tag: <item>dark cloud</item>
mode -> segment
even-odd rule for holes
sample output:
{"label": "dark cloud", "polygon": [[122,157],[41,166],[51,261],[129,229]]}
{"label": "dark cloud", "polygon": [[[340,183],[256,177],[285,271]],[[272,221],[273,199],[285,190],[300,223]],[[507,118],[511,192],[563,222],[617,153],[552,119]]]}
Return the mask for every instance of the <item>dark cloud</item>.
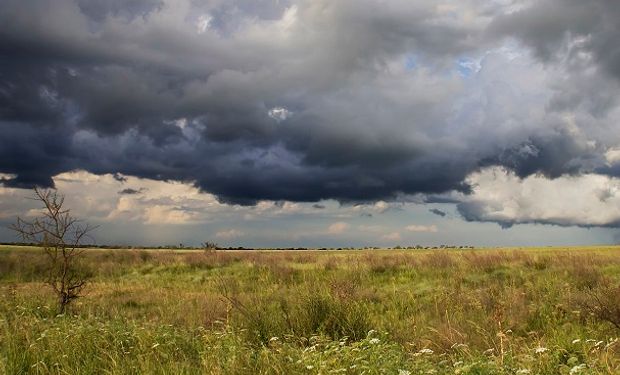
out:
{"label": "dark cloud", "polygon": [[127,181],[127,177],[126,177],[122,175],[117,172],[113,174],[113,178],[117,181],[123,183]]}
{"label": "dark cloud", "polygon": [[163,1],[157,0],[109,0],[105,1],[91,0],[77,0],[77,3],[82,13],[91,19],[100,22],[104,20],[108,16],[124,18],[126,21],[130,21],[136,17],[145,17],[155,10],[160,9],[163,5]]}
{"label": "dark cloud", "polygon": [[490,222],[498,224],[502,229],[506,229],[511,228],[515,223],[516,225],[516,220],[512,218],[506,219],[488,218],[485,214],[485,207],[477,202],[462,202],[457,204],[457,210],[461,217],[467,221],[472,222]]}
{"label": "dark cloud", "polygon": [[127,188],[118,192],[118,194],[123,195],[133,195],[142,193],[146,189],[142,188],[138,189],[138,190],[131,188]]}
{"label": "dark cloud", "polygon": [[[29,1],[7,0],[0,10],[0,128],[0,172],[18,176],[3,183],[11,186],[52,185],[52,175],[81,168],[96,173],[114,173],[156,179],[192,182],[226,202],[252,204],[261,199],[303,201],[334,199],[344,202],[388,200],[411,194],[436,195],[456,190],[468,194],[467,175],[485,166],[501,165],[515,170],[520,177],[539,172],[552,177],[599,168],[607,138],[594,148],[576,132],[564,130],[566,124],[552,115],[576,104],[588,115],[597,117],[582,129],[597,129],[616,104],[605,95],[591,99],[550,94],[539,106],[550,113],[531,117],[519,105],[530,106],[510,84],[498,84],[496,76],[478,90],[498,90],[468,107],[460,104],[476,87],[468,87],[454,70],[455,62],[465,56],[483,55],[490,48],[496,48],[503,36],[515,36],[531,47],[542,60],[552,62],[565,35],[592,35],[581,48],[597,57],[594,63],[615,75],[616,59],[610,37],[617,34],[611,18],[618,8],[600,0],[592,8],[575,1],[547,1],[512,14],[478,0],[461,1],[443,9],[430,2],[395,1],[387,4],[373,1],[254,2],[250,1],[214,2],[140,0],[99,2],[87,0]],[[558,87],[586,87],[585,77],[574,80],[558,81]],[[496,69],[488,62],[480,76],[503,70],[500,60]],[[532,14],[542,7],[548,19]],[[552,13],[562,3],[567,9]]]}
{"label": "dark cloud", "polygon": [[71,132],[66,129],[47,126],[38,128],[24,123],[0,121],[0,132],[8,136],[0,138],[0,162],[4,173],[15,175],[15,177],[4,181],[5,186],[12,187],[29,188],[35,185],[49,186],[53,183],[51,177],[64,171],[75,169],[76,165],[73,164],[75,160],[71,144]]}
{"label": "dark cloud", "polygon": [[439,216],[444,217],[448,214],[447,213],[439,209],[433,208],[434,209],[429,209],[429,213],[430,212],[434,214]]}
{"label": "dark cloud", "polygon": [[600,158],[600,150],[593,149],[590,145],[580,143],[569,134],[559,133],[548,137],[531,139],[507,149],[499,150],[496,156],[481,161],[481,165],[501,165],[514,171],[521,178],[537,173],[541,173],[551,178],[555,178],[567,174],[578,174],[584,171],[590,171]]}
{"label": "dark cloud", "polygon": [[[428,203],[449,204],[455,204],[460,202],[461,200],[459,198],[448,195],[438,195],[430,194],[432,195],[427,195],[423,198],[422,203]],[[469,194],[469,190],[465,192]]]}
{"label": "dark cloud", "polygon": [[[555,60],[559,58],[575,58],[580,52],[591,54],[597,64],[614,77],[620,78],[620,47],[616,41],[620,32],[620,26],[617,21],[620,17],[620,3],[606,0],[597,0],[585,2],[577,0],[542,0],[518,11],[496,17],[487,31],[491,34],[502,34],[506,36],[518,38],[532,47],[539,57],[546,61]],[[568,49],[569,55],[563,55]],[[568,60],[569,64],[576,60]]]}

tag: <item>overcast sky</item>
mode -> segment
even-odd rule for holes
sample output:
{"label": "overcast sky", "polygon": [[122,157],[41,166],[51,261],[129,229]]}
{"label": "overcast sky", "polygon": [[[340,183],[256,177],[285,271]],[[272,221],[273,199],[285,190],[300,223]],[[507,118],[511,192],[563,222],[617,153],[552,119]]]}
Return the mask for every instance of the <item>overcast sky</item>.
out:
{"label": "overcast sky", "polygon": [[33,186],[55,186],[68,196],[67,204],[75,214],[101,226],[95,236],[98,243],[195,245],[206,240],[233,246],[385,246],[418,244],[527,245],[599,244],[620,242],[620,2],[607,0],[416,0],[312,0],[306,1],[272,0],[1,0],[0,19],[0,241],[17,240],[5,227],[17,217],[37,215],[35,202],[27,199]]}

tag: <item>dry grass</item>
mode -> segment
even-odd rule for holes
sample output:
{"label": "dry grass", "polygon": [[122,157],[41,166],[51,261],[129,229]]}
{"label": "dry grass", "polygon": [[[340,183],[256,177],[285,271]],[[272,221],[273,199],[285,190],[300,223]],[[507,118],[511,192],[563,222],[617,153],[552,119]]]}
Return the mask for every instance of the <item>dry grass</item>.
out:
{"label": "dry grass", "polygon": [[[620,276],[620,249],[544,249],[533,250],[521,249],[466,251],[268,251],[219,251],[89,250],[81,264],[92,276],[86,295],[72,309],[73,318],[55,317],[49,292],[41,284],[42,255],[35,249],[0,249],[0,325],[0,373],[55,373],[53,363],[70,373],[104,369],[111,373],[261,373],[327,372],[365,360],[369,366],[383,366],[386,373],[398,373],[399,368],[420,374],[432,368],[441,373],[514,374],[519,368],[542,374],[568,373],[573,367],[583,364],[589,373],[611,374],[620,372],[619,345],[612,340],[619,336]],[[74,363],[64,360],[62,355],[72,356],[71,350],[82,350],[87,358]],[[535,353],[540,346],[547,351]],[[379,358],[393,358],[389,363]],[[346,373],[362,373],[351,369]]]}

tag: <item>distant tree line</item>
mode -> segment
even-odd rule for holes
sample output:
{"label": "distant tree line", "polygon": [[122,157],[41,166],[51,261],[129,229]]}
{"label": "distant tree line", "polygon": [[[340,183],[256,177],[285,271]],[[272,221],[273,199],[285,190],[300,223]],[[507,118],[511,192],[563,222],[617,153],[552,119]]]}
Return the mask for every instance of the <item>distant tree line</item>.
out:
{"label": "distant tree line", "polygon": [[[181,243],[178,245],[163,245],[153,246],[131,245],[121,245],[117,244],[109,245],[87,244],[81,244],[74,247],[79,248],[110,249],[150,249],[165,250],[173,249],[196,250],[298,250],[328,250],[332,251],[337,250],[377,250],[384,249],[407,250],[423,250],[446,249],[473,249],[476,247],[469,245],[448,245],[428,246],[416,245],[404,246],[400,245],[393,247],[366,246],[362,247],[322,247],[318,248],[298,247],[276,247],[260,248],[237,246],[238,247],[230,246],[226,247],[218,245],[214,243],[204,243],[199,246],[186,246]],[[40,244],[32,242],[0,242],[0,245],[11,246],[39,246]]]}

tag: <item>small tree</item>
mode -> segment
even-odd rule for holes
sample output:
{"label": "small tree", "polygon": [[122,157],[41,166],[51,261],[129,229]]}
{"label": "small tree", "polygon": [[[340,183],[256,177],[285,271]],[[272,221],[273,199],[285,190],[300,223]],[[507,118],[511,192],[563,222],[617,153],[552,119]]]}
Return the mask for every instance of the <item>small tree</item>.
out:
{"label": "small tree", "polygon": [[218,249],[218,243],[206,241],[201,244],[202,247],[205,252],[210,252],[214,251]]}
{"label": "small tree", "polygon": [[75,299],[79,298],[87,280],[85,275],[79,271],[76,262],[84,250],[81,246],[83,242],[96,227],[85,224],[71,215],[69,209],[63,208],[64,200],[64,195],[60,194],[55,190],[34,188],[35,195],[33,199],[41,202],[45,206],[42,215],[30,221],[18,217],[16,223],[10,227],[17,232],[24,241],[34,243],[42,248],[47,257],[46,283],[52,288],[58,300],[58,310],[60,314],[64,314],[69,304]]}

